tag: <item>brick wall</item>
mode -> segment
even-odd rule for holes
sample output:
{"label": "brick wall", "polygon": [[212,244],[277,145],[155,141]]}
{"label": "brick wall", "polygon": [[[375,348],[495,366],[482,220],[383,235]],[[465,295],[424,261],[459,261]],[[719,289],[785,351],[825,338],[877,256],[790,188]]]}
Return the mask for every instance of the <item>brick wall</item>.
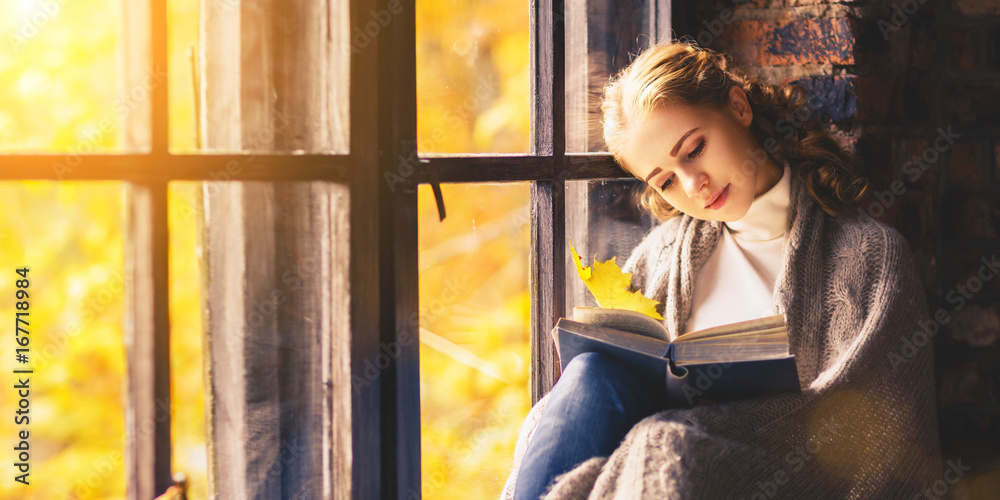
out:
{"label": "brick wall", "polygon": [[710,2],[674,2],[674,37],[692,36],[703,46],[731,53],[739,65],[774,82],[795,81],[820,98],[816,109],[844,146],[862,155],[874,190],[861,209],[897,228],[910,242],[928,297],[931,312],[945,319],[934,337],[941,443],[945,458],[972,467],[957,483],[929,494],[963,499],[1000,498],[1000,276],[995,268],[1000,262],[1000,0],[905,0],[874,2],[841,2],[826,0],[733,0]]}

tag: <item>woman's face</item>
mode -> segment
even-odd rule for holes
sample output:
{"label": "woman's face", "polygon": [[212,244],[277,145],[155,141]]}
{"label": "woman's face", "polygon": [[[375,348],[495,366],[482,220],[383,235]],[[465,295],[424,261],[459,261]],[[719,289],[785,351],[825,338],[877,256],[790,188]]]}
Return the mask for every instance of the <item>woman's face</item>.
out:
{"label": "woman's face", "polygon": [[722,111],[712,108],[696,108],[664,104],[633,124],[621,158],[636,177],[650,185],[673,207],[695,218],[704,220],[737,221],[746,214],[754,198],[774,186],[781,177],[782,171],[754,138],[749,129],[753,114],[742,89],[731,87],[729,107]]}

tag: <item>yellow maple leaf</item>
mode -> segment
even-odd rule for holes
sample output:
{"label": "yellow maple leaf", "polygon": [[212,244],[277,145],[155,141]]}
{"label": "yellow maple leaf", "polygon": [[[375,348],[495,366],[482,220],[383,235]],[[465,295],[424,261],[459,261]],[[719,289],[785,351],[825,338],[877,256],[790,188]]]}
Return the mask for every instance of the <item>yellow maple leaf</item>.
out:
{"label": "yellow maple leaf", "polygon": [[577,268],[578,274],[592,294],[600,307],[607,308],[627,309],[645,314],[659,320],[665,319],[655,310],[660,302],[646,297],[639,291],[631,291],[631,279],[632,273],[624,273],[615,262],[615,256],[604,262],[600,262],[595,259],[592,267],[583,265],[581,259],[570,242],[570,248]]}

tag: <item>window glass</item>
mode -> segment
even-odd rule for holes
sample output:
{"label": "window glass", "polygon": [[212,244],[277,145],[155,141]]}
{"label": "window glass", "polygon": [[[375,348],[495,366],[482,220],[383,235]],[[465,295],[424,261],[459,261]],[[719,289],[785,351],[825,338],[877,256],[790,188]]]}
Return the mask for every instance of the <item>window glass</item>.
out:
{"label": "window glass", "polygon": [[[581,257],[583,265],[591,266],[595,260],[603,262],[614,258],[617,265],[622,267],[644,234],[655,222],[652,216],[638,206],[636,197],[646,185],[635,179],[593,180],[570,181],[566,182],[566,200],[576,200],[567,206],[566,231],[570,243]],[[574,306],[597,307],[597,303],[580,278],[567,243],[566,284],[566,312],[570,315]]]}
{"label": "window glass", "polygon": [[170,247],[169,263],[170,323],[170,363],[172,419],[172,470],[184,473],[188,479],[188,498],[208,498],[207,444],[205,414],[204,348],[204,331],[202,323],[202,293],[203,251],[198,233],[204,213],[201,202],[202,182],[172,182],[168,194],[169,211],[168,215]]}
{"label": "window glass", "polygon": [[530,406],[530,346],[528,270],[530,220],[528,183],[476,185],[448,184],[441,185],[447,209],[447,218],[440,222],[430,186],[419,186],[419,265],[422,486],[424,499],[497,498],[510,471],[517,431]]}
{"label": "window glass", "polygon": [[[201,75],[198,68],[200,55],[197,50],[200,15],[198,0],[168,0],[168,41],[170,78],[169,83],[169,113],[170,129],[169,146],[174,153],[196,151],[199,147],[196,101],[196,78]],[[230,15],[236,16],[235,7]]]}
{"label": "window glass", "polygon": [[[457,0],[448,2],[416,2],[417,139],[419,153],[527,153],[529,149],[529,3],[515,0]],[[403,2],[406,7],[414,4]]]}
{"label": "window glass", "polygon": [[565,46],[566,130],[566,151],[571,153],[602,152],[606,150],[603,138],[600,103],[604,86],[610,76],[628,64],[634,56],[649,44],[651,37],[650,2],[645,0],[618,0],[620,1],[567,2],[565,24],[566,42]]}
{"label": "window glass", "polygon": [[[364,57],[371,42],[365,31],[377,34],[383,29],[378,23],[355,27],[353,40],[349,31],[348,1],[283,3],[277,2],[262,9],[254,3],[231,0],[168,0],[170,91],[170,148],[173,153],[198,152],[325,153],[346,154],[349,150],[349,97],[350,55]],[[385,22],[391,18],[375,16]]]}
{"label": "window glass", "polygon": [[[0,433],[9,442],[0,453],[10,475],[0,483],[0,498],[124,498],[126,469],[124,461],[125,428],[124,395],[125,360],[124,331],[124,297],[129,284],[124,277],[121,182],[24,182],[0,182],[0,199],[4,199],[4,210],[0,210],[0,269],[0,314],[10,322],[9,336],[5,335],[4,356],[0,356],[0,367],[7,390],[4,407],[10,416],[0,419]],[[28,486],[15,481],[15,463],[28,463]],[[24,332],[14,332],[15,313],[25,313]],[[12,401],[15,385],[24,382],[27,397]],[[29,339],[24,346],[15,346],[16,335]],[[22,411],[27,420],[16,420],[15,410]],[[23,430],[29,439],[13,441]],[[14,374],[19,369],[33,370],[31,374]],[[16,269],[28,269],[20,276]]]}
{"label": "window glass", "polygon": [[87,2],[70,2],[54,0],[0,0],[0,86],[0,151],[88,154],[102,152],[123,152],[120,136],[127,115],[139,106],[148,105],[149,88],[123,89],[120,66],[121,26],[121,0],[95,0]]}

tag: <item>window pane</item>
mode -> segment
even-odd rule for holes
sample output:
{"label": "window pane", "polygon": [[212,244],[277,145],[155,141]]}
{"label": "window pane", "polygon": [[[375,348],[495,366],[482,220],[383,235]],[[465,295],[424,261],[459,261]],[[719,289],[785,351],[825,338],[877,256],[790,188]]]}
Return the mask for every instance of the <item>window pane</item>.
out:
{"label": "window pane", "polygon": [[0,117],[0,152],[62,152],[84,154],[99,152],[122,152],[125,148],[120,139],[127,115],[136,107],[148,101],[149,94],[146,88],[123,89],[120,68],[121,0],[95,0],[88,2],[69,2],[53,0],[0,0],[0,32],[2,36],[0,54]]}
{"label": "window pane", "polygon": [[[172,130],[171,147],[176,153],[190,151],[285,153],[297,152],[346,154],[349,149],[349,63],[352,50],[357,48],[361,57],[367,44],[351,46],[348,11],[349,2],[239,2],[232,0],[172,0],[172,67],[175,71],[172,91],[181,101],[172,106],[172,118],[179,122]],[[197,74],[192,74],[189,48],[202,44],[195,63]],[[196,79],[200,96],[191,90]]]}
{"label": "window pane", "polygon": [[529,149],[529,4],[521,0],[458,0],[450,2],[416,2],[417,129],[418,151],[422,153],[527,153]]}
{"label": "window pane", "polygon": [[[0,215],[0,298],[0,313],[11,325],[0,361],[5,386],[4,407],[10,416],[0,419],[0,433],[9,444],[0,455],[11,474],[0,484],[0,498],[124,498],[126,469],[123,394],[125,366],[123,329],[125,288],[122,228],[122,184],[115,182],[0,182],[0,195],[6,204]],[[13,464],[18,461],[12,440],[21,431],[28,431],[29,486],[15,482]],[[14,385],[18,376],[28,378],[27,423],[15,422]],[[15,347],[15,312],[27,312],[28,346]],[[27,309],[16,310],[15,293],[26,290]],[[17,283],[16,268],[27,267],[27,283]],[[14,369],[33,369],[30,375],[13,374]],[[20,363],[14,354],[25,354],[27,363]],[[15,353],[16,347],[28,350]]]}
{"label": "window pane", "polygon": [[199,0],[168,0],[168,41],[170,78],[169,83],[169,145],[172,153],[196,151],[198,142],[195,103],[196,74],[198,30],[200,17],[199,8]]}
{"label": "window pane", "polygon": [[[655,9],[656,2],[652,0],[592,0],[587,2],[571,1],[566,2],[566,134],[566,152],[600,152],[606,150],[603,138],[600,103],[604,85],[610,76],[628,64],[634,56],[649,44],[655,24],[651,20],[656,18]],[[661,16],[665,19],[669,17],[667,13]]]}
{"label": "window pane", "polygon": [[[644,234],[655,222],[652,216],[637,206],[636,194],[646,186],[640,180],[622,180],[600,181],[569,181],[566,185],[566,200],[576,200],[567,206],[567,236],[586,267],[596,260],[603,262],[613,258],[618,266],[622,267]],[[576,265],[567,249],[567,279],[566,312],[571,315],[573,306],[598,306],[591,293],[585,287],[577,272]]]}
{"label": "window pane", "polygon": [[204,371],[203,360],[203,328],[201,320],[201,263],[202,248],[198,236],[198,229],[203,212],[200,197],[202,184],[197,182],[172,182],[169,191],[169,222],[170,254],[169,258],[170,288],[170,359],[172,424],[172,469],[185,473],[188,478],[188,498],[198,499],[210,498],[208,493]]}
{"label": "window pane", "polygon": [[423,499],[497,498],[509,473],[518,429],[530,406],[530,346],[528,268],[530,219],[528,210],[529,188],[527,183],[498,185],[442,185],[448,217],[440,222],[429,186],[419,186],[419,247],[421,431]]}

